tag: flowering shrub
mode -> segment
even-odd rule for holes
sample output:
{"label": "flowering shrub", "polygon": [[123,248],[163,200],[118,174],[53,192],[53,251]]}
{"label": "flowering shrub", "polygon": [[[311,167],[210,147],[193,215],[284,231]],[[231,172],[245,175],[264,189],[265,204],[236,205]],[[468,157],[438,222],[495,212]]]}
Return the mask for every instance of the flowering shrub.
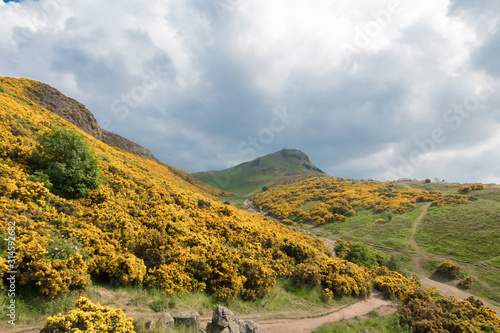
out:
{"label": "flowering shrub", "polygon": [[133,319],[126,317],[120,309],[114,309],[107,306],[102,306],[98,303],[94,305],[89,299],[82,297],[75,302],[75,309],[71,310],[65,315],[60,314],[47,318],[46,323],[40,332],[43,333],[50,333],[54,332],[67,333],[73,332],[92,333],[96,332],[103,333],[135,333],[133,326]]}
{"label": "flowering shrub", "polygon": [[422,287],[417,277],[407,278],[396,272],[390,271],[384,267],[380,267],[370,273],[373,278],[374,287],[382,291],[384,295],[402,303],[404,305],[398,309],[402,321],[410,325],[415,332],[497,332],[500,328],[500,319],[492,309],[483,306],[482,302],[470,297],[465,300],[459,301],[454,298],[444,297],[432,289],[426,289]]}
{"label": "flowering shrub", "polygon": [[[300,177],[293,181],[275,186],[272,191],[261,192],[252,197],[253,203],[261,209],[265,209],[274,217],[280,219],[288,219],[294,217],[307,222],[313,222],[319,225],[336,221],[344,221],[355,214],[354,207],[363,207],[372,209],[376,212],[402,213],[409,207],[414,207],[417,202],[431,202],[436,206],[468,203],[467,198],[461,195],[445,196],[438,192],[411,189],[403,190],[394,190],[392,183],[385,183],[372,181],[354,182],[342,178],[326,177]],[[383,222],[381,219],[376,222]]]}
{"label": "flowering shrub", "polygon": [[402,316],[402,320],[412,326],[416,332],[497,332],[500,328],[500,319],[492,309],[482,305],[482,303],[472,298],[465,300],[459,301],[453,297],[443,297],[432,301],[421,299],[412,300],[398,311]]}
{"label": "flowering shrub", "polygon": [[354,242],[341,239],[337,239],[334,249],[335,252],[338,258],[343,258],[346,253],[349,252],[350,249]]}
{"label": "flowering shrub", "polygon": [[390,270],[385,267],[380,267],[370,272],[373,280],[374,287],[381,291],[387,298],[395,299],[405,304],[412,300],[418,299],[427,300],[433,299],[430,290],[424,289],[416,276],[409,279],[398,273]]}
{"label": "flowering shrub", "polygon": [[467,289],[471,287],[472,283],[473,282],[472,277],[468,276],[461,280],[458,285],[463,288],[465,288]]}
{"label": "flowering shrub", "polygon": [[71,256],[66,260],[57,259],[53,260],[43,259],[37,261],[30,265],[27,271],[22,274],[22,284],[34,284],[39,287],[40,293],[45,296],[52,299],[69,292],[73,290],[85,290],[90,283],[90,279],[85,262],[80,254],[75,257]]}
{"label": "flowering shrub", "polygon": [[[0,83],[9,94],[0,94],[0,235],[8,232],[8,222],[16,225],[16,270],[20,272],[18,286],[37,285],[42,296],[54,298],[68,292],[84,290],[92,277],[123,285],[145,284],[157,286],[167,294],[185,291],[206,291],[227,302],[237,297],[251,299],[265,296],[280,277],[298,277],[305,283],[318,283],[335,295],[367,296],[371,290],[370,277],[365,270],[352,263],[329,257],[331,253],[324,243],[262,216],[256,216],[219,202],[221,192],[199,183],[185,172],[152,160],[147,160],[104,144],[49,111],[29,96],[43,85],[26,79],[0,78]],[[88,193],[72,186],[79,194],[74,197],[64,190],[49,192],[45,166],[34,173],[32,156],[47,157],[51,155],[37,148],[39,134],[59,132],[53,128],[64,128],[82,139],[94,158],[91,164],[98,167],[102,182],[97,188],[87,187]],[[383,201],[373,199],[381,196],[383,185],[375,197],[371,192],[381,186],[369,183],[349,189],[345,180],[331,180],[329,191],[322,190],[322,179],[304,181],[304,190],[311,186],[311,199],[329,203],[311,208],[311,217],[332,221],[353,214],[353,207],[363,202],[374,207]],[[308,200],[299,194],[296,199],[273,208],[283,219],[304,213],[304,220],[308,219],[308,213],[299,208]],[[53,191],[57,182],[49,176]],[[65,144],[56,140],[55,145]],[[337,185],[338,191],[330,190]]]}
{"label": "flowering shrub", "polygon": [[437,267],[436,272],[439,274],[448,278],[455,279],[460,277],[461,273],[461,267],[458,265],[449,261],[444,261]]}

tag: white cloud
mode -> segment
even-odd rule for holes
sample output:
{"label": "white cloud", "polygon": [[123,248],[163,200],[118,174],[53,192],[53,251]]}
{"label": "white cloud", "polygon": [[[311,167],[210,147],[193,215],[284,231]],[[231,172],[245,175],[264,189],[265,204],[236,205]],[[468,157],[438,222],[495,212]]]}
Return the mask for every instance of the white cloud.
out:
{"label": "white cloud", "polygon": [[[187,171],[227,168],[227,161],[239,161],[247,157],[238,151],[238,145],[267,126],[274,107],[285,106],[296,115],[294,121],[257,152],[264,154],[286,147],[303,149],[319,167],[335,175],[352,178],[382,178],[389,172],[397,172],[414,151],[422,166],[409,171],[407,177],[427,177],[434,172],[446,180],[446,173],[472,181],[494,174],[496,167],[477,160],[493,161],[494,151],[488,148],[474,157],[469,152],[479,151],[497,131],[500,98],[493,94],[480,102],[477,112],[461,117],[459,127],[457,114],[447,114],[453,121],[446,121],[442,115],[475,92],[481,77],[498,78],[498,5],[496,1],[481,0],[472,4],[459,0],[425,0],[418,2],[403,0],[310,1],[218,0],[214,3],[227,5],[217,9],[210,3],[199,0],[185,1],[157,0],[146,3],[138,1],[25,0],[19,3],[0,3],[1,48],[0,71],[1,75],[22,76],[44,81],[86,104],[101,122],[119,134],[145,145],[161,160]],[[420,152],[416,141],[428,139],[435,128],[442,128],[447,138],[430,155]],[[463,155],[468,163],[454,163]],[[482,165],[474,171],[473,164]]]}

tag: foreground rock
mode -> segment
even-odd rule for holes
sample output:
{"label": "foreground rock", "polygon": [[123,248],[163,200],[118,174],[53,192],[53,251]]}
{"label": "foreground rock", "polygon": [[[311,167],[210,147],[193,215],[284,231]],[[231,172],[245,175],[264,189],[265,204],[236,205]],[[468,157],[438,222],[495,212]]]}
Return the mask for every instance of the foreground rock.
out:
{"label": "foreground rock", "polygon": [[189,329],[195,329],[200,323],[200,316],[198,312],[190,310],[192,311],[187,311],[179,313],[173,316],[174,321],[176,325],[181,325],[186,327]]}
{"label": "foreground rock", "polygon": [[217,306],[212,317],[212,321],[207,324],[206,331],[208,333],[258,333],[258,329],[256,324],[252,321],[244,321],[236,317],[233,312],[226,308],[219,306]]}
{"label": "foreground rock", "polygon": [[162,328],[165,328],[174,327],[174,320],[172,316],[168,313],[165,312],[160,318],[158,321],[158,324],[161,325]]}

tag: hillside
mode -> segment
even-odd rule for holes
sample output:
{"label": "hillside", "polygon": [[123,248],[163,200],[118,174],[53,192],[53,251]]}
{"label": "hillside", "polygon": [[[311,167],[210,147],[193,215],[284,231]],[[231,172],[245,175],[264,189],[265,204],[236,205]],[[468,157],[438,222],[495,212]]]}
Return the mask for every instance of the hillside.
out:
{"label": "hillside", "polygon": [[[41,86],[38,82],[24,79],[0,78],[0,231],[2,239],[16,236],[11,245],[7,242],[0,243],[0,276],[6,277],[7,270],[15,270],[19,296],[16,300],[20,306],[35,293],[38,303],[60,298],[69,293],[86,290],[92,281],[99,281],[108,285],[135,286],[143,285],[160,289],[165,294],[184,292],[205,292],[222,302],[229,302],[236,298],[248,300],[264,297],[280,279],[292,279],[301,285],[309,283],[303,275],[306,269],[313,269],[316,277],[315,284],[339,297],[346,295],[365,297],[372,292],[368,274],[356,265],[330,256],[331,252],[323,242],[261,216],[256,216],[221,203],[211,193],[219,194],[218,190],[190,183],[179,169],[107,145],[45,108],[39,98],[32,98],[32,91]],[[38,146],[38,136],[61,127],[77,133],[83,137],[97,159],[101,180],[100,185],[84,197],[65,199],[50,192],[45,184],[33,178],[31,156],[33,149]],[[6,262],[14,251],[16,262]],[[9,298],[2,294],[0,301],[8,303]],[[339,278],[346,279],[342,285],[335,283]],[[0,314],[5,315],[3,307]]]}
{"label": "hillside", "polygon": [[234,193],[242,197],[247,197],[257,192],[264,186],[272,186],[279,182],[299,176],[328,176],[311,162],[308,156],[300,150],[290,149],[285,149],[256,159],[252,161],[246,162],[225,170],[194,173],[193,176],[213,186],[222,190]]}
{"label": "hillside", "polygon": [[[450,260],[460,265],[463,270],[462,274],[472,276],[474,281],[470,291],[500,304],[500,245],[497,240],[500,236],[500,186],[494,184],[484,185],[437,183],[418,181],[384,182],[347,180],[338,178],[309,177],[278,185],[271,191],[260,192],[251,198],[255,205],[275,218],[287,220],[298,225],[302,224],[307,229],[335,240],[339,238],[370,245],[402,261],[401,266],[423,277],[436,279],[435,272],[437,264],[446,260]],[[445,281],[455,287],[458,281]]]}

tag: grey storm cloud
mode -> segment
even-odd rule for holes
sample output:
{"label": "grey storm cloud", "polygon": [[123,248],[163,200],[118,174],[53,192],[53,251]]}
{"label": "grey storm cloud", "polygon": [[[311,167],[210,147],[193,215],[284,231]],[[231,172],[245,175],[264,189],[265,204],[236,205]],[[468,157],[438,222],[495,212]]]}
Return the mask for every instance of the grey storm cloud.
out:
{"label": "grey storm cloud", "polygon": [[495,0],[424,0],[416,3],[405,0],[286,1],[242,0],[186,1],[158,0],[149,2],[112,0],[103,2],[52,0],[0,3],[1,48],[0,75],[31,78],[48,83],[88,106],[103,127],[147,147],[162,161],[190,172],[220,169],[284,148],[296,148],[305,151],[317,166],[333,176],[362,179],[435,178],[465,182],[500,182],[496,166],[500,161],[500,93],[499,54],[500,40],[499,2]]}

